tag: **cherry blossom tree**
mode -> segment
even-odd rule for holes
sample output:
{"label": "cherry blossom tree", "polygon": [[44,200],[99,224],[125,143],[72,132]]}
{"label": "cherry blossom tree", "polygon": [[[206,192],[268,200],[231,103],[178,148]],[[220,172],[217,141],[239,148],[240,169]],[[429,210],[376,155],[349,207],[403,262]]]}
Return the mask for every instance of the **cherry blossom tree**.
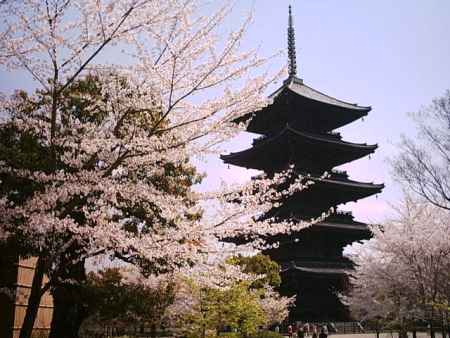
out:
{"label": "cherry blossom tree", "polygon": [[282,323],[288,317],[290,308],[295,305],[296,296],[288,297],[282,296],[270,286],[266,285],[264,291],[259,299],[260,305],[265,315],[265,326],[269,327],[273,325]]}
{"label": "cherry blossom tree", "polygon": [[415,320],[420,319],[428,321],[433,332],[433,323],[437,320],[442,320],[441,315],[445,315],[436,304],[448,304],[450,296],[450,215],[447,211],[428,202],[419,201],[407,196],[404,202],[397,209],[398,217],[379,226],[372,226],[373,238],[366,242],[353,244],[350,256],[356,264],[356,270],[350,274],[353,286],[350,296],[346,299],[355,315],[360,318],[385,318],[398,321],[404,329],[408,320]]}
{"label": "cherry blossom tree", "polygon": [[[229,187],[217,193],[197,194],[190,189],[197,176],[188,162],[192,157],[217,152],[217,145],[235,135],[245,127],[229,123],[240,115],[260,108],[265,104],[264,91],[278,75],[251,76],[254,70],[266,62],[253,51],[240,52],[240,44],[250,18],[225,38],[217,32],[232,8],[228,0],[220,7],[200,8],[200,2],[192,0],[45,0],[1,2],[0,65],[12,72],[26,71],[38,86],[35,93],[18,92],[12,96],[0,95],[0,109],[5,118],[0,125],[2,136],[0,215],[0,238],[19,250],[21,255],[38,256],[35,277],[20,338],[30,337],[40,298],[47,289],[53,292],[58,312],[77,299],[71,289],[85,279],[85,261],[97,257],[110,257],[138,266],[147,274],[158,274],[201,262],[208,253],[215,250],[217,239],[242,234],[251,239],[247,245],[253,249],[265,245],[259,238],[268,233],[286,232],[308,226],[310,222],[274,224],[273,220],[257,219],[278,200],[309,185],[303,178],[296,178],[287,191],[278,191],[275,186],[296,174],[291,171],[273,177],[252,181],[243,186]],[[200,201],[213,200],[220,206],[215,217],[201,219]],[[60,338],[76,336],[77,326],[69,333],[61,323],[53,322],[52,335]],[[81,322],[83,309],[79,308],[75,322]],[[50,279],[42,286],[44,272]],[[210,15],[201,15],[206,9]]]}

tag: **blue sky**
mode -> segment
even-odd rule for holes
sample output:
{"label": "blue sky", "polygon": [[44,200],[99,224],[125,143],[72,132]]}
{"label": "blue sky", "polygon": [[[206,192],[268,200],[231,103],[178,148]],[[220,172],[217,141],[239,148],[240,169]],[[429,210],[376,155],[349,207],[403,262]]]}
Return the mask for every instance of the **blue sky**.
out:
{"label": "blue sky", "polygon": [[[365,158],[344,166],[352,179],[387,184],[384,192],[377,197],[366,198],[355,204],[349,203],[343,209],[352,210],[359,220],[377,222],[390,214],[388,203],[393,203],[401,197],[400,187],[392,181],[387,159],[395,155],[401,134],[414,136],[415,130],[406,113],[415,111],[450,88],[450,0],[382,0],[372,1],[350,0],[306,0],[300,1],[276,0],[237,0],[234,12],[227,22],[225,30],[238,24],[251,7],[255,10],[254,21],[242,46],[244,49],[257,48],[261,54],[268,56],[286,48],[286,37],[288,5],[292,4],[296,36],[298,75],[310,86],[337,98],[362,105],[371,105],[373,109],[363,121],[359,120],[340,130],[345,140],[357,142],[378,143],[379,149],[370,159]],[[209,157],[207,163],[200,163],[199,168],[209,174],[199,189],[208,189],[216,187],[221,179],[232,182],[248,180],[254,172],[234,167],[227,168],[217,157]],[[33,84],[22,75],[0,72],[0,90],[9,92],[15,88],[33,89]],[[253,135],[244,134],[224,146],[225,152],[242,150],[249,146]],[[285,57],[271,61],[270,69],[275,70],[286,65]]]}
{"label": "blue sky", "polygon": [[[395,203],[401,196],[401,188],[391,178],[388,159],[398,153],[397,145],[402,134],[414,137],[415,129],[407,113],[416,111],[450,87],[450,0],[382,0],[372,1],[350,0],[329,0],[279,1],[257,0],[255,1],[239,1],[235,12],[229,24],[240,20],[245,12],[253,5],[255,10],[254,21],[243,44],[244,48],[258,47],[262,55],[270,55],[279,50],[286,48],[286,37],[288,4],[292,5],[296,38],[298,74],[306,83],[314,88],[341,99],[362,105],[370,105],[373,109],[363,121],[359,120],[340,129],[345,140],[357,142],[377,143],[380,147],[371,158],[364,158],[342,167],[348,171],[350,178],[368,182],[385,183],[386,187],[382,194],[345,205],[342,209],[351,210],[360,221],[379,222],[391,214],[389,203]],[[216,159],[210,158],[206,164],[199,164],[209,175],[202,184],[204,188],[216,186],[221,178],[227,182],[247,180],[254,172],[234,167],[228,168]],[[249,147],[253,135],[246,134],[239,137],[225,147],[227,151],[238,151]],[[286,63],[285,57],[272,62],[271,68],[277,69]]]}

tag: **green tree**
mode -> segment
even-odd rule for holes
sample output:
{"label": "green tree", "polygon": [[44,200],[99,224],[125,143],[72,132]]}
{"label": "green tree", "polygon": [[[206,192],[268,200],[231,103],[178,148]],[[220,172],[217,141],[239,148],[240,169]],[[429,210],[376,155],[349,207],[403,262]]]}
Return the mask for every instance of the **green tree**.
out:
{"label": "green tree", "polygon": [[149,286],[139,282],[126,282],[119,268],[109,268],[96,273],[92,272],[88,274],[88,283],[84,290],[84,294],[90,306],[89,307],[91,319],[96,322],[109,323],[126,327],[134,326],[147,327],[151,327],[153,335],[159,327],[161,327],[167,307],[173,303],[175,295],[175,285],[172,281],[161,282],[154,286]]}
{"label": "green tree", "polygon": [[194,298],[194,305],[189,312],[184,315],[180,324],[188,336],[193,338],[204,337],[211,333],[214,335],[221,331],[230,329],[237,332],[243,337],[248,337],[256,333],[259,327],[264,325],[266,320],[264,312],[258,301],[260,294],[252,290],[249,282],[242,282],[236,283],[229,288],[224,289],[200,287],[189,281],[191,294]]}
{"label": "green tree", "polygon": [[280,271],[280,267],[275,261],[271,260],[269,256],[261,254],[258,254],[253,256],[244,256],[240,255],[233,257],[229,259],[229,263],[241,266],[244,272],[246,273],[258,275],[264,275],[263,277],[256,280],[252,283],[251,288],[261,288],[267,285],[274,287],[279,287],[281,283]]}
{"label": "green tree", "polygon": [[[178,324],[190,337],[204,337],[211,333],[216,334],[221,331],[228,330],[235,330],[243,337],[253,336],[257,331],[259,327],[264,327],[278,321],[287,315],[287,308],[292,302],[291,300],[280,296],[272,289],[279,286],[281,282],[279,265],[270,259],[268,255],[258,254],[253,256],[244,256],[240,255],[229,258],[226,262],[232,265],[239,265],[242,271],[249,275],[258,276],[257,278],[246,281],[237,281],[227,288],[206,287],[198,284],[191,280],[185,281],[187,288],[178,298],[182,301],[175,302],[174,312],[181,313]],[[274,317],[273,311],[277,312]]]}

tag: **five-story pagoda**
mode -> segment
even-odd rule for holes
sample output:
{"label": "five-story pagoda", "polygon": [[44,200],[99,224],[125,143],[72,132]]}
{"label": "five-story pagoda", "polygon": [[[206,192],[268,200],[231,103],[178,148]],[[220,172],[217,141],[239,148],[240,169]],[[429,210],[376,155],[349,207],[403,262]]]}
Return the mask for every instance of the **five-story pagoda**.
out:
{"label": "five-story pagoda", "polygon": [[[261,170],[270,176],[293,166],[298,174],[307,175],[315,182],[310,188],[288,197],[281,206],[275,207],[264,216],[280,220],[308,220],[319,216],[323,213],[344,203],[356,200],[381,192],[383,184],[364,183],[350,180],[346,172],[333,170],[333,168],[368,155],[374,152],[378,145],[371,145],[346,142],[334,130],[367,115],[371,108],[345,102],[322,93],[306,85],[296,74],[296,62],[294,34],[291,11],[289,6],[288,48],[289,66],[289,77],[277,91],[270,96],[271,103],[263,109],[246,115],[235,122],[249,121],[247,131],[262,135],[253,142],[253,146],[246,150],[221,156],[225,163]],[[277,236],[271,240],[279,242],[278,248],[267,250],[267,254],[282,266],[282,294],[289,295],[297,294],[297,304],[290,314],[290,321],[300,321],[349,320],[348,310],[339,300],[337,294],[346,288],[347,279],[344,273],[352,267],[351,262],[343,256],[343,248],[352,242],[370,238],[370,232],[366,224],[354,220],[351,213],[335,211],[323,221],[296,233]],[[328,176],[323,176],[324,172],[328,172]]]}

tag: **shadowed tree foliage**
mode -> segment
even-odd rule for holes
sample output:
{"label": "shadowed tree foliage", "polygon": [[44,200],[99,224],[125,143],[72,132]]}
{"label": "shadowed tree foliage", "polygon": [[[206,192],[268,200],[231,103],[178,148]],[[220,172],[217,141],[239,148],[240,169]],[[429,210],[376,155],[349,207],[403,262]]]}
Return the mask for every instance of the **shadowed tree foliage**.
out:
{"label": "shadowed tree foliage", "polygon": [[89,322],[108,324],[118,327],[150,327],[153,333],[161,327],[167,307],[173,303],[175,295],[175,284],[172,282],[162,282],[151,286],[139,283],[131,283],[124,280],[123,276],[118,268],[109,268],[96,273],[90,272],[87,277],[87,283],[83,294],[89,306]]}

